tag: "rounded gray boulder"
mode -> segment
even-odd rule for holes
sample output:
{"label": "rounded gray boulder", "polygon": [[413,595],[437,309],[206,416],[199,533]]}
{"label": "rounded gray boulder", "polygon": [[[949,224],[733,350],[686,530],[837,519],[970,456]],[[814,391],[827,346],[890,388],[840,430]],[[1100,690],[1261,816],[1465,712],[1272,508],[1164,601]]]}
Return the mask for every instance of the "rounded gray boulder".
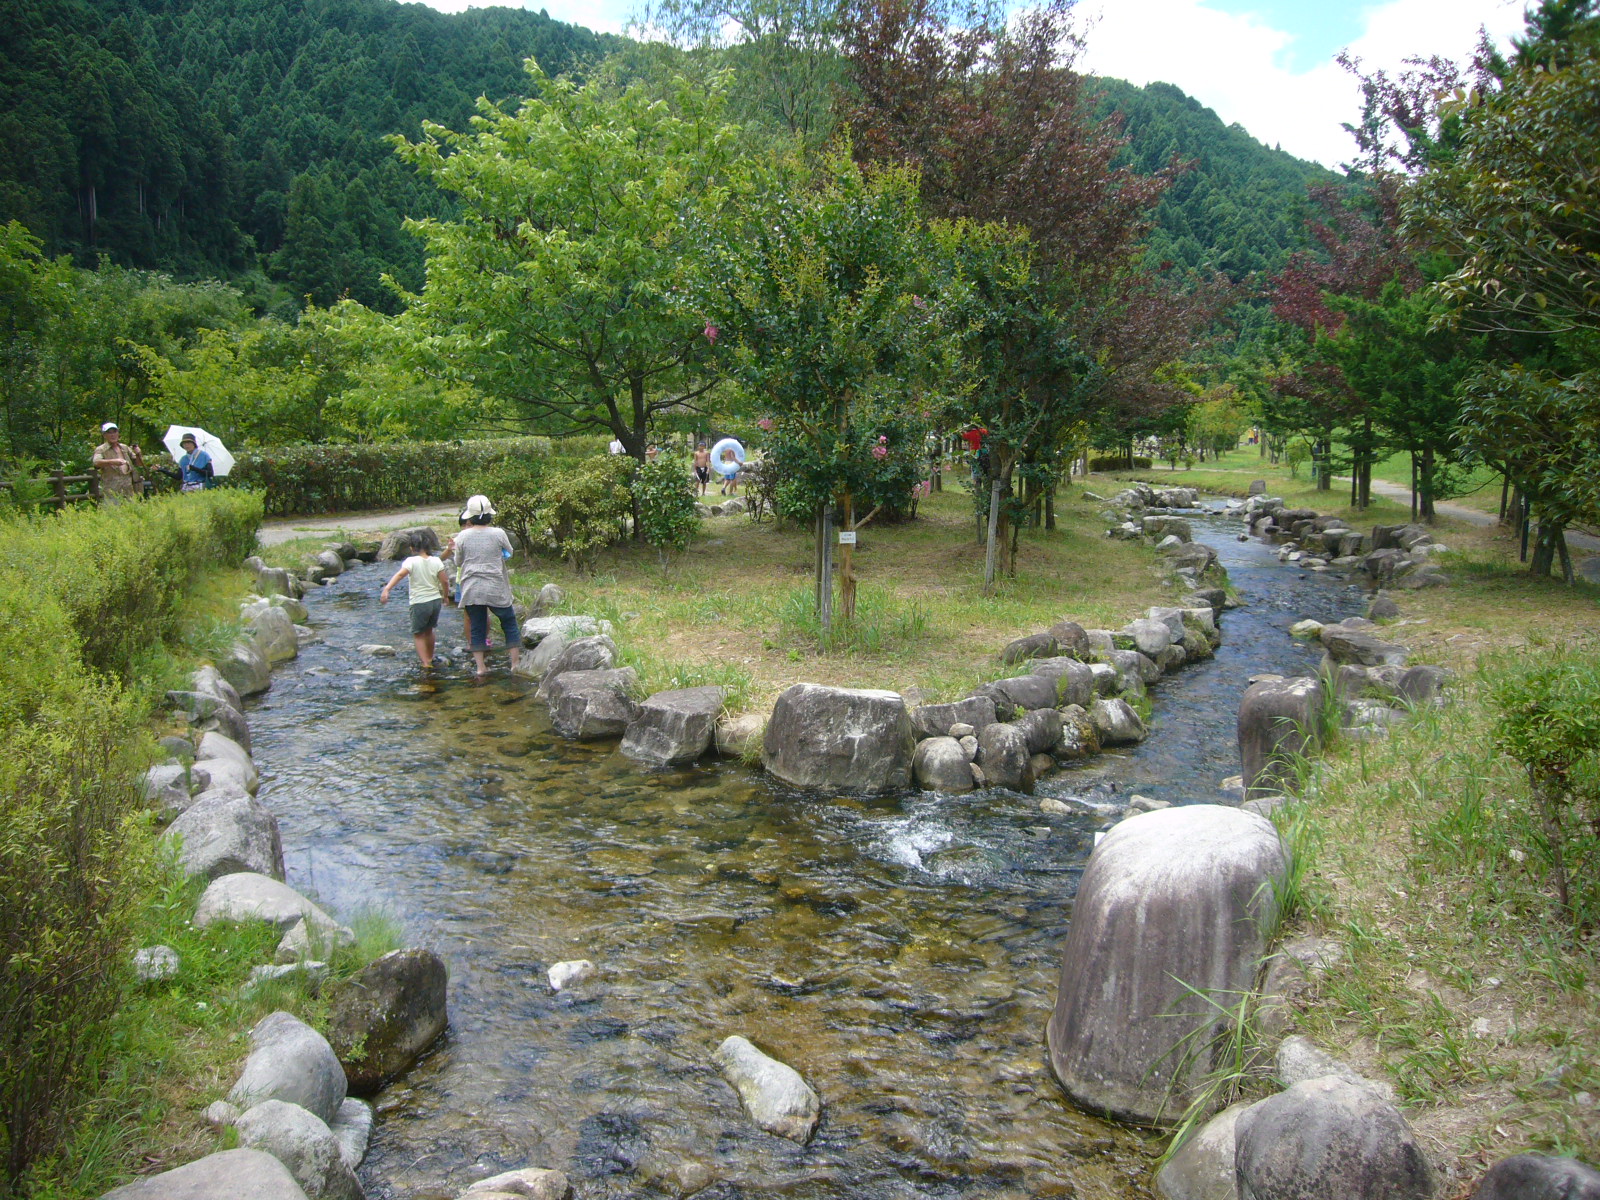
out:
{"label": "rounded gray boulder", "polygon": [[873,792],[901,790],[910,785],[914,738],[910,716],[899,693],[872,689],[848,689],[799,682],[779,695],[764,733],[762,759],[765,769],[782,781],[798,787]]}
{"label": "rounded gray boulder", "polygon": [[1219,805],[1191,805],[1141,814],[1118,823],[1092,852],[1077,893],[1062,960],[1056,1005],[1046,1030],[1051,1067],[1067,1093],[1082,1108],[1144,1125],[1175,1121],[1224,1050],[1213,1042],[1225,1019],[1211,1001],[1226,1008],[1253,985],[1278,908],[1277,891],[1287,876],[1288,856],[1273,825],[1263,817]]}
{"label": "rounded gray boulder", "polygon": [[347,1079],[350,1092],[369,1096],[391,1078],[405,1070],[433,1044],[446,1029],[448,972],[440,957],[428,949],[406,949],[387,953],[338,986],[330,996],[329,1038]]}

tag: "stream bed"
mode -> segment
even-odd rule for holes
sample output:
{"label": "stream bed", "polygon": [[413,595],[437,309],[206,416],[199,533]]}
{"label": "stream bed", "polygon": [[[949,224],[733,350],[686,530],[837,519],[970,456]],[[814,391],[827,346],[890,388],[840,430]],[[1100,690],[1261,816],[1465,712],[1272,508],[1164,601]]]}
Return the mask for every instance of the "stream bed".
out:
{"label": "stream bed", "polygon": [[[617,1197],[956,1198],[1147,1197],[1152,1148],[1136,1134],[1073,1111],[1048,1072],[1043,1044],[1071,902],[1095,833],[1135,792],[1178,803],[1216,800],[1219,780],[1238,771],[1234,717],[1249,674],[1310,671],[1316,658],[1286,634],[1296,619],[1336,620],[1360,611],[1361,593],[1338,575],[1313,576],[1279,564],[1272,547],[1237,541],[1239,519],[1197,516],[1196,537],[1216,548],[1244,605],[1223,615],[1224,642],[1214,660],[1184,669],[1155,688],[1152,736],[1142,745],[1049,777],[1031,798],[1003,790],[858,799],[796,793],[750,767],[709,758],[685,770],[649,771],[603,745],[571,743],[554,735],[529,685],[500,673],[477,684],[467,658],[425,680],[412,653],[403,603],[376,600],[393,564],[363,565],[306,597],[319,638],[281,669],[250,718],[263,802],[280,817],[289,882],[347,919],[364,908],[392,915],[411,944],[434,948],[450,966],[450,1031],[430,1056],[379,1096],[371,1152],[360,1174],[373,1200],[446,1200],[482,1176],[525,1165],[563,1169],[581,1200]],[[734,1032],[800,1070],[824,1100],[822,1125],[806,1148],[756,1130],[710,1061],[711,1051]],[[552,995],[543,972],[553,962],[580,957],[598,964],[598,980]],[[459,641],[460,615],[446,609],[439,645],[450,653]],[[356,648],[377,641],[398,647],[397,658],[371,658]],[[1041,796],[1068,800],[1073,814],[1041,814]]]}

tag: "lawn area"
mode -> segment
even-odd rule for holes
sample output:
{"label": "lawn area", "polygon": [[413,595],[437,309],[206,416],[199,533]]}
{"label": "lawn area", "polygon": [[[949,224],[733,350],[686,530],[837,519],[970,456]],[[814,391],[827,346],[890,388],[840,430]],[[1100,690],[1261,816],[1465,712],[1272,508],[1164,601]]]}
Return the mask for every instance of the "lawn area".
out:
{"label": "lawn area", "polygon": [[700,538],[681,559],[662,568],[654,551],[623,547],[607,553],[591,576],[542,558],[515,576],[520,587],[554,580],[567,591],[566,610],[612,620],[620,650],[650,690],[717,682],[731,688],[730,708],[766,708],[782,688],[801,681],[843,686],[885,687],[930,700],[954,698],[982,681],[1012,673],[996,656],[1007,641],[1069,618],[1089,627],[1117,627],[1167,598],[1149,548],[1105,539],[1100,503],[1085,499],[1079,488],[1062,488],[1057,505],[1058,529],[1023,533],[1015,578],[1000,580],[993,596],[982,595],[984,548],[978,543],[970,495],[962,489],[935,493],[922,503],[917,520],[897,526],[870,526],[861,532],[856,554],[859,589],[857,623],[825,653],[819,643],[812,606],[812,531],[739,517],[707,519]]}

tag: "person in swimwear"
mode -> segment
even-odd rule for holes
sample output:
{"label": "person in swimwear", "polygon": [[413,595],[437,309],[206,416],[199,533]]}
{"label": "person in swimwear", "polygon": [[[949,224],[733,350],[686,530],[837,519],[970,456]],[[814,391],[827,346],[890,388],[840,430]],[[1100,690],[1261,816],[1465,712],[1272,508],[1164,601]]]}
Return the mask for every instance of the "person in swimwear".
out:
{"label": "person in swimwear", "polygon": [[696,496],[705,496],[711,477],[710,452],[703,440],[697,444],[692,456],[693,473],[696,483]]}

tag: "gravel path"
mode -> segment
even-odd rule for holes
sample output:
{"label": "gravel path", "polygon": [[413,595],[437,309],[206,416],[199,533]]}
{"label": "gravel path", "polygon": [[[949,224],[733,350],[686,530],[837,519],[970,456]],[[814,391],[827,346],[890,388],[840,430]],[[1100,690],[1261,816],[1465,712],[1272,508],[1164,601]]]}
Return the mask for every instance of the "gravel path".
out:
{"label": "gravel path", "polygon": [[458,513],[457,505],[446,505],[363,513],[329,517],[308,517],[277,519],[264,522],[257,534],[261,545],[268,546],[303,537],[322,535],[332,536],[341,533],[366,533],[381,532],[418,525],[453,521]]}

